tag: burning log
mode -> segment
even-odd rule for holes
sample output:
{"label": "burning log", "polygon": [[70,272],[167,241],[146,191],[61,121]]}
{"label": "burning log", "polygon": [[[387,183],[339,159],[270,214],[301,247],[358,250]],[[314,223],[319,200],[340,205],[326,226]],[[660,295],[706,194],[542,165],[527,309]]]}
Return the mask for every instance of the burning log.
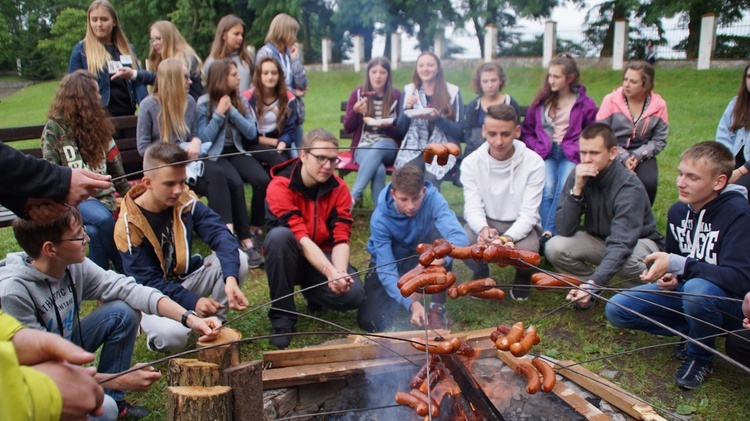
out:
{"label": "burning log", "polygon": [[429,360],[416,374],[412,379],[410,383],[410,388],[415,389],[420,387],[427,377],[428,367],[429,365],[429,371],[432,372],[436,369],[437,364],[440,358],[435,355],[431,355]]}

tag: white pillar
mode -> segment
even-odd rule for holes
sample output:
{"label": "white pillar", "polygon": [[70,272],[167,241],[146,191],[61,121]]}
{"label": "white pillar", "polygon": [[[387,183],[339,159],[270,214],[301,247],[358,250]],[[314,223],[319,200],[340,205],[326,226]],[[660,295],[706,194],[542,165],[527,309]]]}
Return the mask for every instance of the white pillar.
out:
{"label": "white pillar", "polygon": [[401,60],[401,37],[399,32],[391,32],[391,64],[392,70],[398,69],[399,63]]}
{"label": "white pillar", "polygon": [[557,23],[554,21],[546,21],[544,26],[543,45],[543,58],[542,65],[546,68],[553,57],[556,53],[556,27]]}
{"label": "white pillar", "polygon": [[353,36],[354,54],[354,71],[359,72],[361,68],[361,64],[363,60],[364,56],[364,37],[358,35]]}
{"label": "white pillar", "polygon": [[613,45],[612,68],[614,70],[622,70],[627,50],[628,38],[628,21],[624,19],[619,19],[615,21],[615,27]]}
{"label": "white pillar", "polygon": [[498,29],[496,25],[492,24],[488,24],[485,26],[484,41],[484,62],[491,62],[494,58],[497,45],[497,41]]}
{"label": "white pillar", "polygon": [[715,49],[716,39],[716,33],[717,19],[715,14],[711,13],[702,16],[701,28],[699,44],[699,53],[697,67],[698,70],[705,70],[710,69],[712,56]]}
{"label": "white pillar", "polygon": [[438,58],[442,59],[445,51],[445,39],[444,28],[439,27],[436,32],[434,36],[434,40],[433,51]]}
{"label": "white pillar", "polygon": [[329,64],[331,60],[331,38],[325,36],[322,40],[322,66],[323,72],[329,72]]}

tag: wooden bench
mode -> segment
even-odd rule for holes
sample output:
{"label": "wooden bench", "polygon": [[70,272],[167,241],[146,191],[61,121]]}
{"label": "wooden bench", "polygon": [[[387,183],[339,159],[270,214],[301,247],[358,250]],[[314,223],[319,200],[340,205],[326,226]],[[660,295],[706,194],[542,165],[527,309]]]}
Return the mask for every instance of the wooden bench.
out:
{"label": "wooden bench", "polygon": [[[137,150],[137,141],[135,131],[137,124],[137,116],[111,117],[116,130],[114,139],[120,152],[125,173],[133,174],[127,178],[131,183],[136,182],[142,177],[142,158]],[[0,129],[0,141],[7,144],[27,140],[40,140],[44,129],[44,125],[4,128]],[[0,227],[8,227],[16,217],[11,211],[4,207],[0,206]],[[20,149],[20,151],[38,158],[42,158],[41,146],[34,148]]]}

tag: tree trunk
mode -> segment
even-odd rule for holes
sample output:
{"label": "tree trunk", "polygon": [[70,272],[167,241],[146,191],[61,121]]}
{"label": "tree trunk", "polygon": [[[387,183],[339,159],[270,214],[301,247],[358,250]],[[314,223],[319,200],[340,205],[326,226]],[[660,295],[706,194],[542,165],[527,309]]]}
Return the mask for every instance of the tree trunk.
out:
{"label": "tree trunk", "polygon": [[198,421],[231,420],[232,415],[231,402],[231,388],[226,386],[216,386],[212,387],[168,387],[169,396],[168,397],[167,420],[172,421]]}
{"label": "tree trunk", "polygon": [[702,20],[702,16],[704,13],[702,6],[697,2],[693,2],[689,11],[688,34],[686,49],[686,58],[690,59],[698,57],[699,49],[700,35]]}
{"label": "tree trunk", "polygon": [[480,23],[476,17],[472,17],[472,21],[475,28],[476,34],[476,38],[478,42],[480,49],[480,57],[483,59],[485,55],[484,48],[484,36],[483,29]]}
{"label": "tree trunk", "polygon": [[607,28],[603,42],[603,45],[600,53],[600,57],[611,57],[613,53],[614,32],[615,20],[620,19],[628,19],[628,9],[619,1],[615,0],[613,8],[613,16]]}
{"label": "tree trunk", "polygon": [[220,385],[220,376],[218,364],[202,362],[196,359],[184,359],[176,358],[169,361],[168,376],[168,386],[197,386],[210,387]]}
{"label": "tree trunk", "polygon": [[374,39],[373,30],[364,31],[363,38],[364,36],[364,60],[366,64],[372,57],[372,50]]}
{"label": "tree trunk", "polygon": [[[198,359],[202,361],[217,364],[221,370],[240,364],[239,351],[239,344],[235,343],[229,345],[208,349],[198,353],[197,354]],[[237,331],[230,328],[222,328],[217,339],[211,342],[198,342],[195,347],[198,349],[238,340],[243,336]]]}

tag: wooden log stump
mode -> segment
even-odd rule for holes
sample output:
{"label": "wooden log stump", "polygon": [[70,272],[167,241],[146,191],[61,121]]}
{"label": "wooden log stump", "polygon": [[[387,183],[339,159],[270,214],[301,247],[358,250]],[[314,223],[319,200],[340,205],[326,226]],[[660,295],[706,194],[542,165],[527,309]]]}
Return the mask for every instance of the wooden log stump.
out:
{"label": "wooden log stump", "polygon": [[231,388],[226,386],[216,386],[212,387],[168,387],[169,396],[168,397],[167,420],[172,421],[204,421],[227,420],[232,419],[231,398]]}
{"label": "wooden log stump", "polygon": [[[197,358],[202,361],[217,364],[220,369],[225,369],[235,365],[239,365],[240,361],[239,354],[239,345],[237,343],[205,350],[201,352],[197,353]],[[215,340],[210,342],[198,342],[196,348],[198,349],[238,340],[242,338],[241,333],[231,328],[222,328],[219,333],[219,337]]]}
{"label": "wooden log stump", "polygon": [[220,385],[220,373],[218,364],[204,362],[194,359],[184,359],[176,358],[169,361],[168,378],[168,386],[197,386],[210,387]]}
{"label": "wooden log stump", "polygon": [[232,388],[233,394],[233,420],[247,420],[258,419],[259,414],[264,414],[262,373],[263,361],[261,360],[246,362],[222,371],[221,373],[223,384]]}

